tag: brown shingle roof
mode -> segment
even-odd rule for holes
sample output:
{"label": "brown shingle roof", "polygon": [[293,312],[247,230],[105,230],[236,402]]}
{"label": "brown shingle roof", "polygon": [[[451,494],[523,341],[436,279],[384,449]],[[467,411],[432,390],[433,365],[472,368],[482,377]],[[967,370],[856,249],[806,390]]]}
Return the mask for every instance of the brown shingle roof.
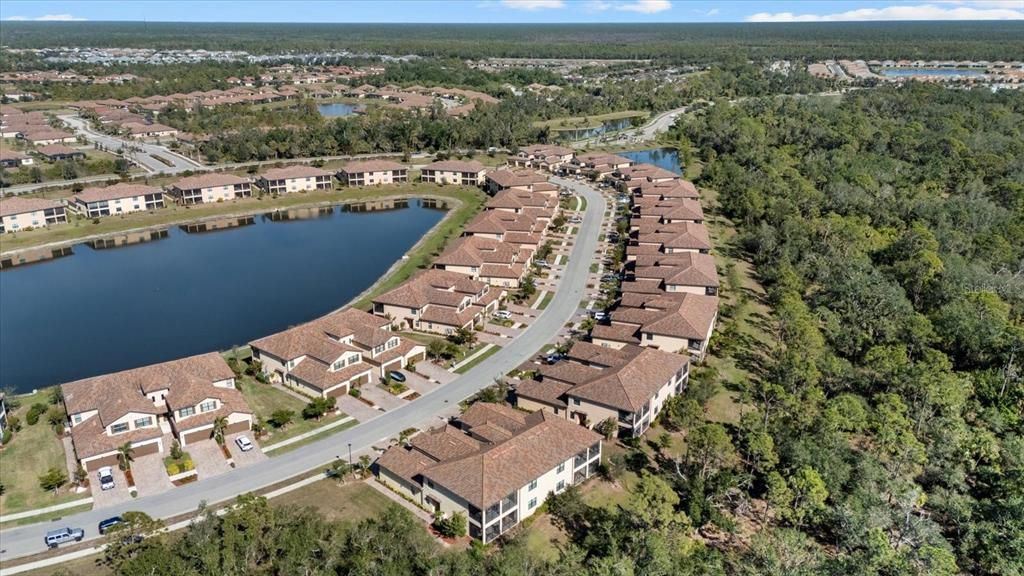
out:
{"label": "brown shingle roof", "polygon": [[350,174],[361,173],[380,172],[406,170],[405,166],[396,162],[385,160],[367,160],[363,161],[357,161],[349,163],[341,169],[342,173]]}
{"label": "brown shingle roof", "polygon": [[467,172],[478,173],[485,170],[484,165],[477,161],[446,160],[434,162],[423,166],[423,169],[429,170],[451,172]]}
{"label": "brown shingle roof", "polygon": [[298,166],[291,166],[266,170],[261,176],[267,180],[281,180],[328,176],[332,176],[331,172],[311,166],[296,165]]}

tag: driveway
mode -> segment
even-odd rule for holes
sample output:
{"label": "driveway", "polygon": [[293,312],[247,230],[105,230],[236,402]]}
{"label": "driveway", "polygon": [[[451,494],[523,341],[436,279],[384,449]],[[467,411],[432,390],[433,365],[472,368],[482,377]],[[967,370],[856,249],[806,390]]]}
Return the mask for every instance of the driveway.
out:
{"label": "driveway", "polygon": [[384,413],[369,406],[358,399],[348,395],[345,395],[337,398],[337,407],[344,413],[356,419],[358,422],[363,423],[376,418]]}
{"label": "driveway", "polygon": [[187,446],[184,449],[188,451],[191,456],[200,479],[219,475],[229,471],[230,467],[221,450],[221,448],[213,439],[208,440],[203,440]]}
{"label": "driveway", "polygon": [[[243,467],[259,462],[268,458],[257,443],[253,442],[253,438],[251,434],[245,433],[237,433],[225,437],[226,445],[234,460],[236,468]],[[251,450],[243,452],[234,441],[241,436],[247,436],[249,440],[254,444]]]}
{"label": "driveway", "polygon": [[370,384],[360,388],[364,397],[383,409],[387,411],[393,410],[407,403],[407,401],[401,399],[387,391],[380,388],[376,385]]}
{"label": "driveway", "polygon": [[99,480],[98,471],[94,471],[90,472],[89,483],[92,494],[95,509],[115,505],[132,500],[125,473],[120,470],[118,466],[113,466],[113,475],[115,487],[105,491],[101,489]]}
{"label": "driveway", "polygon": [[437,365],[429,361],[416,363],[416,372],[442,385],[450,382],[458,376]]}
{"label": "driveway", "polygon": [[431,381],[419,374],[406,371],[405,374],[407,379],[406,384],[409,388],[417,392],[421,395],[425,394],[436,389],[439,385]]}
{"label": "driveway", "polygon": [[168,491],[174,487],[167,474],[163,461],[165,454],[157,453],[138,457],[132,464],[132,471],[136,489],[139,497],[155,495]]}

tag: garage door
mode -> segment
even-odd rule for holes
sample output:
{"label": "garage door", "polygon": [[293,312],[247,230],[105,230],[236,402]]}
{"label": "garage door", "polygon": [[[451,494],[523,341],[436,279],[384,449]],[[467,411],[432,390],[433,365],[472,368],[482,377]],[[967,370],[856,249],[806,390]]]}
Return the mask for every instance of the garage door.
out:
{"label": "garage door", "polygon": [[153,443],[145,444],[137,446],[134,446],[135,456],[142,456],[159,452],[159,447],[158,443],[154,442]]}
{"label": "garage door", "polygon": [[181,435],[183,445],[187,445],[204,440],[212,438],[212,428],[201,430],[192,432],[188,432]]}
{"label": "garage door", "polygon": [[349,387],[347,386],[341,386],[327,392],[326,395],[329,397],[341,397],[347,394]]}
{"label": "garage door", "polygon": [[402,362],[401,358],[399,358],[383,365],[382,370],[386,372],[393,370],[400,370],[402,367],[401,361]]}
{"label": "garage door", "polygon": [[251,428],[250,422],[246,420],[231,424],[226,427],[225,432],[226,435],[231,434],[245,432],[249,431]]}
{"label": "garage door", "polygon": [[86,462],[82,462],[84,468],[88,471],[93,471],[105,466],[117,466],[119,462],[117,454],[113,454],[103,457],[94,459]]}

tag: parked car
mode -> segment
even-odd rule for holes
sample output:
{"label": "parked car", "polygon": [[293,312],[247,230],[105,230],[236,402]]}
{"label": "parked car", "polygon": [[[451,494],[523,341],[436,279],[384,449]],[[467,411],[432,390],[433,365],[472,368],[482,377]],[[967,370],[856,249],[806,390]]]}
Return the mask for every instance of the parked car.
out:
{"label": "parked car", "polygon": [[396,370],[388,371],[388,374],[392,380],[396,382],[403,383],[406,381],[406,376],[401,372]]}
{"label": "parked car", "polygon": [[245,436],[239,436],[235,441],[236,445],[244,452],[252,450],[254,446],[250,440]]}
{"label": "parked car", "polygon": [[545,260],[543,259],[539,259],[541,260],[536,260],[534,263],[538,266],[542,268],[549,268],[550,264]]}
{"label": "parked car", "polygon": [[547,364],[551,365],[556,363],[565,357],[560,353],[556,352],[548,355],[544,359]]}
{"label": "parked car", "polygon": [[123,520],[120,516],[116,516],[100,521],[98,525],[98,530],[101,535],[104,535],[110,530],[117,525],[123,522]]}
{"label": "parked car", "polygon": [[99,468],[98,472],[98,476],[100,484],[101,490],[106,491],[115,488],[115,484],[112,472],[112,467],[108,466]]}
{"label": "parked car", "polygon": [[615,274],[606,274],[601,277],[601,281],[604,282],[613,282],[619,279],[619,276]]}
{"label": "parked car", "polygon": [[512,315],[511,311],[505,310],[499,310],[494,313],[494,318],[502,320],[506,320],[511,319]]}
{"label": "parked car", "polygon": [[74,541],[81,541],[84,537],[84,530],[77,528],[66,527],[56,530],[48,531],[45,536],[45,543],[50,548],[55,548],[62,544],[68,543]]}
{"label": "parked car", "polygon": [[608,318],[607,312],[601,311],[593,311],[592,314],[593,319],[597,321],[603,321]]}

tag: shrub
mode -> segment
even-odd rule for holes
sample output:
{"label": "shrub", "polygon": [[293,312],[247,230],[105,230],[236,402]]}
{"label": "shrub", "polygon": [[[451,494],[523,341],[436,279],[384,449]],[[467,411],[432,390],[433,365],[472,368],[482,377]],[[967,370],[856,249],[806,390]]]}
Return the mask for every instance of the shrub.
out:
{"label": "shrub", "polygon": [[357,388],[351,388],[349,391],[349,395],[355,398],[360,398],[361,396],[361,391]]}
{"label": "shrub", "polygon": [[10,443],[12,438],[12,433],[10,429],[5,429],[0,437],[0,443],[6,445]]}
{"label": "shrub", "polygon": [[34,426],[38,421],[40,416],[46,412],[48,408],[45,404],[37,403],[31,406],[25,415],[25,419],[28,424]]}
{"label": "shrub", "polygon": [[8,416],[8,421],[7,425],[8,427],[8,431],[15,432],[20,431],[21,427],[21,422],[19,418],[15,415]]}
{"label": "shrub", "polygon": [[436,517],[433,525],[440,535],[449,538],[463,537],[467,534],[468,524],[465,516],[460,513],[456,513],[451,516],[446,518],[440,516]]}

